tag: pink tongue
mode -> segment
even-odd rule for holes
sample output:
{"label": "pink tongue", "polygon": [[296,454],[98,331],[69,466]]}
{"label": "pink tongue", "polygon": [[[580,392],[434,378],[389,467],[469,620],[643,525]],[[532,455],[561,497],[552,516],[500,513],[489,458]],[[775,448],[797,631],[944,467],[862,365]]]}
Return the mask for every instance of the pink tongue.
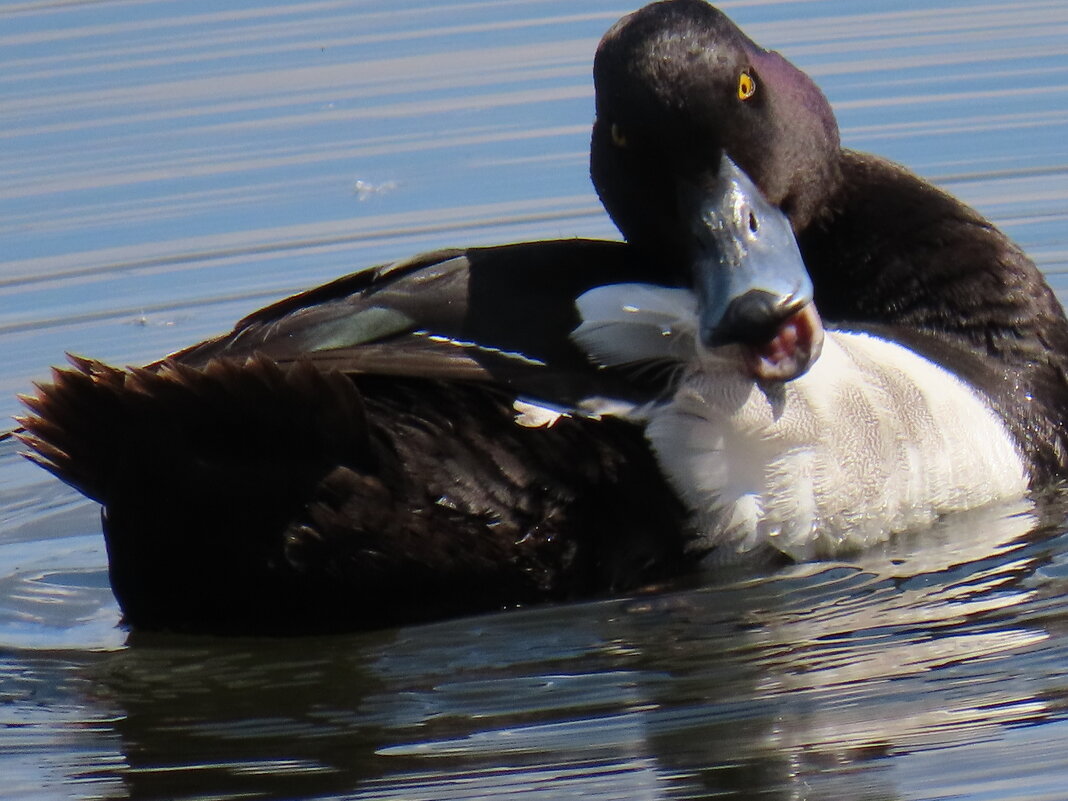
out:
{"label": "pink tongue", "polygon": [[803,375],[816,361],[822,348],[824,330],[819,316],[813,304],[809,303],[782,323],[773,339],[766,343],[744,348],[746,369],[759,382],[788,381]]}

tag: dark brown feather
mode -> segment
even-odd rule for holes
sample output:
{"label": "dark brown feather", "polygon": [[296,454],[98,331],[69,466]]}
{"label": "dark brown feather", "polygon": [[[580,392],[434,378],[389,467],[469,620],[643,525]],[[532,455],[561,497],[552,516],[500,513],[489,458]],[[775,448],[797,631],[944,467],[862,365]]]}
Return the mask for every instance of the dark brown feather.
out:
{"label": "dark brown feather", "polygon": [[635,587],[677,571],[682,563],[681,510],[661,478],[637,428],[623,423],[563,418],[551,429],[516,426],[510,395],[482,387],[408,377],[359,376],[354,379],[301,361],[281,366],[262,356],[241,361],[218,359],[199,367],[164,361],[153,369],[120,370],[78,357],[38,391],[22,438],[37,462],[103,505],[112,586],[130,625],[188,630],[286,633],[373,627]]}

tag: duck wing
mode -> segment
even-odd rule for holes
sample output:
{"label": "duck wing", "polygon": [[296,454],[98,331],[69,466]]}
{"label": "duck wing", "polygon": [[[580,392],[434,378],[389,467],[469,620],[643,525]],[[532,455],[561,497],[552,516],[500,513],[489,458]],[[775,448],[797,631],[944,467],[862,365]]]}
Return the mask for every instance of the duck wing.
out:
{"label": "duck wing", "polygon": [[564,240],[461,250],[443,250],[358,272],[260,310],[240,321],[230,333],[171,355],[172,361],[199,367],[218,357],[245,358],[258,353],[282,365],[301,361],[350,375],[365,374],[421,377],[431,379],[489,382],[505,386],[513,392],[568,407],[591,395],[608,395],[632,400],[645,399],[660,389],[617,371],[597,369],[569,335],[580,323],[575,301],[583,292],[600,284],[639,279],[650,270],[623,243],[591,240]]}

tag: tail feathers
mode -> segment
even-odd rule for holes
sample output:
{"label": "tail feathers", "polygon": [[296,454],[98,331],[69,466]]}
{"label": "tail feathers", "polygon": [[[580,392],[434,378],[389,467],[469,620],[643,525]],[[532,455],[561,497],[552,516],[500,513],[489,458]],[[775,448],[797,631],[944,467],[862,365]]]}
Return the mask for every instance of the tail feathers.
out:
{"label": "tail feathers", "polygon": [[129,623],[135,627],[210,630],[266,630],[316,628],[312,611],[337,607],[344,585],[323,574],[310,575],[288,562],[284,534],[299,519],[323,478],[343,465],[359,474],[373,472],[376,460],[360,393],[348,378],[300,363],[283,368],[260,356],[240,361],[216,360],[199,369],[169,361],[151,369],[119,369],[94,361],[72,357],[72,368],[59,370],[25,402],[30,412],[21,422],[27,430],[19,438],[31,449],[30,458],[102,505],[112,587]]}
{"label": "tail feathers", "polygon": [[15,436],[32,450],[24,455],[95,500],[101,500],[101,487],[92,465],[92,454],[107,451],[104,432],[122,430],[117,424],[123,415],[120,395],[124,381],[123,373],[100,363],[96,363],[76,357],[69,357],[74,370],[52,369],[52,384],[36,383],[37,395],[20,395],[19,399],[33,414],[15,419],[23,428]]}
{"label": "tail feathers", "polygon": [[119,369],[97,361],[71,356],[72,369],[54,369],[51,384],[37,384],[37,394],[20,398],[32,413],[18,419],[25,431],[16,435],[31,451],[26,456],[88,496],[106,505],[131,489],[167,478],[177,487],[194,488],[199,476],[242,466],[256,471],[258,464],[329,465],[369,455],[365,414],[359,394],[347,377],[321,372],[301,362],[285,369],[262,357],[239,361],[217,360],[199,369],[168,361],[153,370],[138,368]]}

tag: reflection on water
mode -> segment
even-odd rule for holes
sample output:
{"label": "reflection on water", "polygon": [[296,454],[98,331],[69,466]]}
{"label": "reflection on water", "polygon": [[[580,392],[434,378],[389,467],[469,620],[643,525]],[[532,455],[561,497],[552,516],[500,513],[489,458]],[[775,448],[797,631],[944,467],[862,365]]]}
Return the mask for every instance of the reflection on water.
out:
{"label": "reflection on water", "polygon": [[[639,597],[529,610],[355,636],[293,640],[186,638],[125,633],[110,591],[96,508],[18,458],[11,442],[0,445],[0,797],[34,798],[737,798],[812,799],[1059,798],[1068,779],[1068,621],[1068,499],[1055,493],[1031,503],[962,515],[847,561],[798,566],[769,575],[724,572]],[[460,3],[207,3],[27,3],[0,6],[0,335],[0,415],[68,348],[117,361],[142,362],[213,333],[272,297],[366,265],[433,247],[561,236],[613,236],[586,178],[592,50],[604,29],[627,8],[605,2],[489,0]],[[998,5],[979,0],[845,2],[743,0],[724,4],[758,41],[776,47],[816,75],[838,110],[847,144],[901,160],[978,206],[1025,245],[1062,291],[1067,260],[1068,6],[1057,0]]]}
{"label": "reflection on water", "polygon": [[[969,746],[1013,742],[1003,797],[1034,798],[1028,789],[1065,775],[1067,755],[1045,743],[1063,724],[1063,663],[1068,654],[1064,622],[1066,498],[1053,497],[1027,508],[988,510],[945,521],[922,542],[899,541],[853,562],[798,566],[773,575],[711,576],[700,584],[636,598],[540,609],[348,637],[266,640],[136,635],[127,647],[103,652],[9,649],[0,666],[8,727],[3,750],[28,760],[17,769],[27,788],[58,785],[138,798],[228,797],[483,798],[506,793],[526,798],[755,798],[907,798],[913,785],[932,798],[977,780]],[[962,750],[953,772],[931,772],[930,752]],[[1025,760],[1033,745],[1041,746],[1041,759]]]}

